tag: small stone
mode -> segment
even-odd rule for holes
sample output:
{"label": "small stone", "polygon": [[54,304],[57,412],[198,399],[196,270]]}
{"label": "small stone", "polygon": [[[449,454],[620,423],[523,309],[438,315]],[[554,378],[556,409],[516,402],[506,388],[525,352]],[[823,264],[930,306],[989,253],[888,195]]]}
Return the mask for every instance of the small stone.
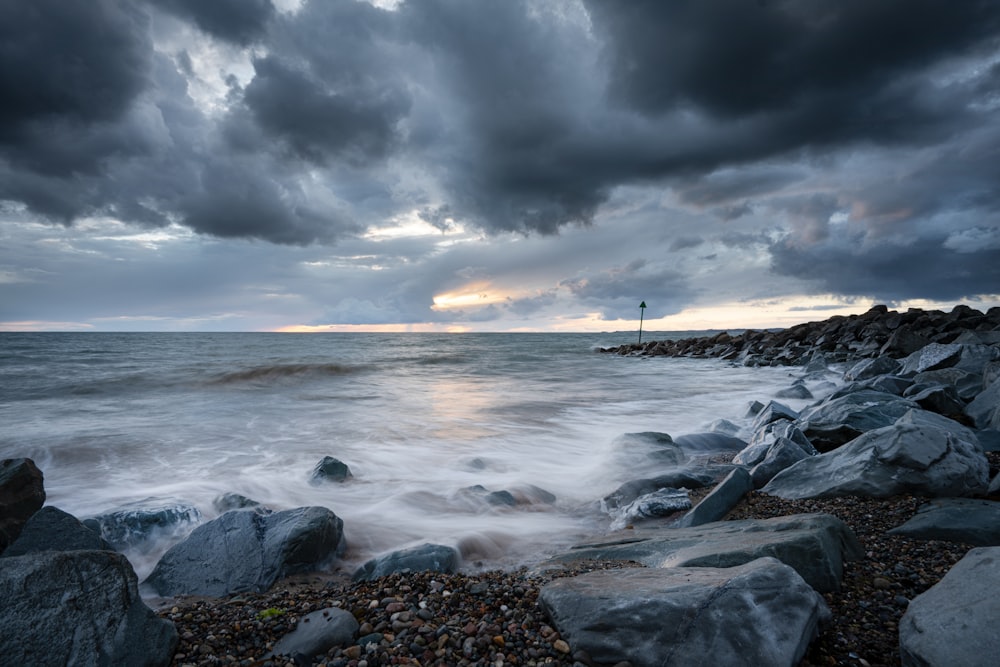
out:
{"label": "small stone", "polygon": [[553,642],[553,648],[558,651],[564,654],[570,654],[570,647],[563,639],[558,639]]}
{"label": "small stone", "polygon": [[875,577],[873,580],[873,585],[875,589],[881,590],[885,590],[889,588],[891,584],[888,580],[882,577]]}

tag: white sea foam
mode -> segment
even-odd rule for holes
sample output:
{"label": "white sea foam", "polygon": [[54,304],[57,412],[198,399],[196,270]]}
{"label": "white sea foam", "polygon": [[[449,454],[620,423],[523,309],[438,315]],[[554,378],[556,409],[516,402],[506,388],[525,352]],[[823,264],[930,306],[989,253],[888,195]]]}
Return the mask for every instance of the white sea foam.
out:
{"label": "white sea foam", "polygon": [[[570,334],[357,335],[196,334],[6,334],[0,368],[0,457],[31,456],[44,472],[48,502],[82,518],[146,498],[176,499],[196,506],[207,521],[218,514],[212,500],[224,492],[236,492],[280,510],[305,505],[326,505],[344,520],[349,548],[346,567],[354,567],[375,554],[425,541],[459,546],[468,562],[482,561],[484,566],[507,566],[533,560],[610,526],[611,517],[600,511],[599,500],[625,481],[656,474],[649,461],[614,446],[623,433],[653,431],[678,435],[701,431],[720,417],[742,424],[749,400],[765,401],[794,380],[796,369],[737,367],[718,360],[624,358],[594,353],[594,346],[625,343],[626,336]],[[309,484],[312,467],[327,454],[347,463],[355,476],[345,484]],[[142,579],[175,537],[128,553]],[[521,498],[519,505],[490,504],[484,496],[504,489]],[[550,503],[534,487],[556,496]],[[798,409],[807,401],[782,401]]]}

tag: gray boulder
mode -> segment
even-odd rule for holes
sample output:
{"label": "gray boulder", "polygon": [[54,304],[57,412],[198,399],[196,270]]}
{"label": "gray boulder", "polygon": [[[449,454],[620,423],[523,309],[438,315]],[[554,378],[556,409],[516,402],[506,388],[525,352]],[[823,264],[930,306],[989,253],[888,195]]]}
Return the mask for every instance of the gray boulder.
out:
{"label": "gray boulder", "polygon": [[853,495],[883,497],[906,493],[934,496],[964,496],[984,493],[988,484],[988,462],[977,443],[961,439],[952,432],[927,425],[901,423],[868,432],[837,450],[802,460],[779,473],[762,489],[764,493],[790,499],[818,498]]}
{"label": "gray boulder", "polygon": [[169,665],[179,637],[172,623],[155,615],[139,598],[135,573],[125,556],[109,551],[50,551],[0,560],[0,628],[0,663],[12,665],[31,665],[37,667],[73,665],[121,665],[155,667]]}
{"label": "gray boulder", "polygon": [[910,424],[920,426],[928,426],[952,433],[958,438],[973,443],[979,443],[978,432],[950,418],[927,410],[918,409],[909,411],[898,420],[896,424]]}
{"label": "gray boulder", "polygon": [[737,467],[732,470],[715,488],[677,522],[676,527],[687,527],[698,526],[720,520],[753,488],[752,478],[744,468]]}
{"label": "gray boulder", "polygon": [[796,424],[786,419],[778,419],[763,426],[754,433],[748,446],[736,454],[732,462],[737,465],[756,466],[765,459],[774,443],[781,439],[786,439],[795,443],[805,454],[812,455],[818,453],[809,440]]}
{"label": "gray boulder", "polygon": [[687,434],[674,438],[674,443],[683,450],[689,453],[698,454],[733,451],[739,451],[748,445],[745,441],[735,436],[735,433],[739,432],[739,427],[729,421],[728,426],[720,423],[726,420],[719,420],[713,423],[719,429],[725,428],[726,430],[715,430],[711,432],[706,432]]}
{"label": "gray boulder", "polygon": [[766,556],[773,556],[793,568],[815,589],[822,592],[838,590],[843,573],[843,561],[863,558],[863,552],[852,531],[839,518],[824,514],[801,514],[762,520],[720,521],[693,527],[651,531],[630,530],[599,543],[582,544],[550,560],[555,564],[581,560],[633,560],[653,568],[688,567],[732,567]]}
{"label": "gray boulder", "polygon": [[430,572],[453,573],[457,571],[461,558],[456,548],[438,544],[424,544],[410,549],[399,550],[369,561],[356,571],[353,576],[353,581],[368,581],[394,573],[407,571],[416,572]]}
{"label": "gray boulder", "polygon": [[619,529],[630,523],[644,519],[665,517],[691,508],[692,504],[687,491],[682,489],[664,488],[642,496],[612,514],[617,518],[612,524],[612,529]]}
{"label": "gray boulder", "polygon": [[359,629],[359,623],[349,611],[336,607],[330,607],[307,614],[299,620],[294,630],[277,641],[268,657],[279,655],[291,656],[296,659],[297,664],[311,664],[314,657],[324,654],[332,648],[352,643]]}
{"label": "gray boulder", "polygon": [[683,470],[679,470],[652,478],[646,478],[634,480],[624,483],[609,495],[602,499],[606,510],[613,510],[628,505],[640,497],[665,488],[679,489],[684,488],[691,490],[704,487],[714,482],[714,478],[710,475],[703,472]]}
{"label": "gray boulder", "polygon": [[777,398],[804,399],[813,399],[813,394],[803,383],[799,382],[787,388],[778,391],[775,395]]}
{"label": "gray boulder", "polygon": [[123,550],[163,536],[174,536],[187,531],[201,520],[201,513],[196,507],[178,500],[158,498],[147,499],[124,505],[101,514],[83,520],[83,524],[98,533],[117,550]]}
{"label": "gray boulder", "polygon": [[768,483],[776,474],[808,456],[797,444],[786,438],[779,438],[771,445],[763,459],[751,469],[750,473],[754,489],[759,489]]}
{"label": "gray boulder", "polygon": [[623,453],[626,464],[632,466],[646,466],[649,462],[664,466],[679,466],[688,460],[686,453],[677,445],[669,434],[658,432],[625,433],[614,440],[613,446],[618,450]]}
{"label": "gray boulder", "polygon": [[18,539],[5,550],[0,557],[5,558],[46,551],[113,550],[113,547],[94,531],[84,525],[75,517],[53,506],[47,506],[37,511],[25,524]]}
{"label": "gray boulder", "polygon": [[901,662],[904,667],[992,667],[1000,654],[1000,634],[995,630],[1000,619],[1000,597],[995,594],[1000,588],[1000,547],[982,547],[970,550],[937,584],[911,601],[899,624],[900,650]]}
{"label": "gray boulder", "polygon": [[316,485],[326,482],[343,482],[353,476],[347,464],[331,456],[325,456],[322,460],[317,463],[313,470],[310,480],[311,484]]}
{"label": "gray boulder", "polygon": [[861,390],[826,400],[803,411],[798,421],[798,426],[820,452],[827,452],[849,442],[863,433],[890,425],[909,410],[920,407],[914,402],[891,394],[870,390]]}
{"label": "gray boulder", "polygon": [[844,375],[844,379],[848,381],[860,381],[884,375],[892,375],[899,371],[902,366],[901,362],[891,357],[882,355],[878,357],[866,359],[858,362],[849,369]]}
{"label": "gray boulder", "polygon": [[998,379],[977,395],[975,399],[965,407],[965,414],[972,419],[978,429],[993,429],[1000,430],[1000,379]]}
{"label": "gray boulder", "polygon": [[597,663],[610,665],[624,660],[637,667],[658,667],[700,665],[792,666],[799,663],[822,622],[831,615],[822,598],[794,570],[772,558],[762,558],[730,569],[706,568],[685,568],[681,570],[631,569],[593,572],[574,577],[557,579],[541,588],[539,602],[554,624],[575,650],[584,651]]}
{"label": "gray boulder", "polygon": [[933,384],[915,384],[903,393],[905,397],[915,402],[924,409],[943,415],[962,415],[966,404],[961,400],[955,387],[951,385]]}
{"label": "gray boulder", "polygon": [[933,384],[943,384],[953,386],[961,399],[967,402],[972,401],[983,388],[982,382],[983,378],[982,373],[975,373],[955,367],[920,373],[913,377],[913,383],[918,384],[928,383]]}
{"label": "gray boulder", "polygon": [[[898,396],[902,396],[906,389],[913,385],[913,380],[892,375],[884,375],[870,379],[858,384],[855,390],[866,389],[892,394]],[[850,392],[844,392],[845,394]]]}
{"label": "gray boulder", "polygon": [[237,493],[229,492],[218,495],[213,501],[213,506],[220,514],[228,511],[246,509],[263,512],[270,512],[270,510],[262,506],[260,502]]}
{"label": "gray boulder", "polygon": [[793,421],[799,418],[799,413],[791,408],[779,402],[772,400],[761,410],[757,413],[751,426],[751,431],[756,431],[760,430],[766,425],[776,420],[783,419]]}
{"label": "gray boulder", "polygon": [[931,343],[909,355],[904,359],[901,374],[910,375],[955,366],[961,358],[964,345]]}
{"label": "gray boulder", "polygon": [[165,553],[144,583],[161,596],[198,595],[220,597],[233,593],[250,591],[264,592],[279,578],[301,572],[315,570],[330,562],[337,554],[342,542],[342,521],[331,511],[322,507],[303,507],[267,515],[251,512],[228,512],[213,520],[198,527],[183,541],[175,545]]}
{"label": "gray boulder", "polygon": [[25,522],[43,506],[46,496],[43,483],[43,475],[31,459],[17,458],[0,460],[0,553],[18,537]]}
{"label": "gray boulder", "polygon": [[1000,546],[1000,502],[979,499],[957,498],[939,498],[921,506],[913,517],[902,525],[890,530],[889,533],[925,540],[940,540],[980,546]]}
{"label": "gray boulder", "polygon": [[720,418],[713,421],[708,425],[709,432],[723,434],[736,437],[742,430],[740,426],[729,420]]}

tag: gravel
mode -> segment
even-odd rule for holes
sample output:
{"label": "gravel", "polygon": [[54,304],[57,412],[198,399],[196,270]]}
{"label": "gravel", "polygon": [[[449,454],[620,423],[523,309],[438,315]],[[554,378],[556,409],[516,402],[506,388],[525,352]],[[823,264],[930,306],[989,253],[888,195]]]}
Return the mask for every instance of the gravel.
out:
{"label": "gravel", "polygon": [[[640,566],[634,563],[588,561],[549,571],[491,571],[472,574],[406,573],[353,584],[342,577],[287,579],[265,594],[244,594],[221,599],[186,598],[173,601],[157,612],[175,623],[181,638],[172,665],[237,665],[278,666],[306,664],[346,667],[372,667],[384,665],[592,665],[589,657],[571,647],[551,625],[537,603],[539,588],[552,578],[600,569]],[[727,519],[764,518],[804,512],[828,512],[844,520],[854,531],[865,550],[865,560],[847,563],[841,591],[824,595],[833,615],[802,661],[801,666],[862,666],[899,665],[898,623],[910,600],[935,584],[972,546],[889,535],[885,532],[909,519],[926,499],[907,495],[881,499],[851,497],[817,500],[789,501],[753,492],[731,511]],[[310,662],[267,656],[278,638],[292,630],[300,616],[329,606],[350,610],[361,625],[358,644],[334,649]],[[988,454],[992,468],[1000,467],[1000,454]]]}

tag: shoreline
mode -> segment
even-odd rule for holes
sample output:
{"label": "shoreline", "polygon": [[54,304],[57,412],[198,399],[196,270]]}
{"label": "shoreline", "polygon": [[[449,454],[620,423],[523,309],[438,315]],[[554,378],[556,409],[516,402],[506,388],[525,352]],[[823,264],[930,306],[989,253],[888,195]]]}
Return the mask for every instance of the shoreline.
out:
{"label": "shoreline", "polygon": [[[560,638],[536,603],[540,586],[555,578],[597,570],[644,566],[626,561],[579,561],[538,573],[529,568],[450,574],[422,572],[395,574],[367,582],[350,583],[347,573],[302,575],[284,580],[266,593],[243,593],[220,599],[187,598],[164,602],[156,613],[176,624],[181,640],[171,666],[237,664],[249,659],[253,665],[268,665],[261,656],[306,613],[331,606],[350,610],[375,633],[387,631],[373,652],[362,654],[343,647],[307,664],[358,667],[363,657],[369,666],[396,664],[447,665],[497,664],[499,657],[507,664],[588,664],[587,656],[554,647]],[[900,666],[898,623],[910,599],[934,586],[973,545],[889,535],[884,532],[910,519],[928,498],[908,495],[879,498],[846,497],[817,500],[784,500],[752,490],[728,514],[724,520],[761,519],[800,513],[830,513],[844,521],[854,531],[866,553],[865,560],[845,562],[841,591],[822,594],[834,615],[810,646],[799,667],[826,667],[832,665]],[[395,634],[393,616],[408,609],[417,618],[421,605],[441,608],[415,628],[431,628],[435,639],[431,656],[425,654],[431,644],[418,644],[399,634],[398,615]],[[521,622],[513,630],[496,623],[501,604],[519,610]],[[468,637],[480,640],[473,654],[462,651]],[[267,620],[258,616],[267,609],[280,609],[285,613]],[[1000,467],[1000,453],[989,453],[991,467]],[[488,596],[470,592],[483,583],[490,588]],[[297,663],[277,659],[269,662],[276,666]]]}
{"label": "shoreline", "polygon": [[[676,519],[686,526],[807,514],[833,515],[852,531],[864,556],[848,559],[843,545],[830,544],[808,557],[844,558],[842,577],[817,587],[831,614],[818,613],[819,634],[797,654],[798,665],[902,665],[900,623],[912,600],[937,584],[974,545],[887,533],[910,520],[929,499],[965,496],[983,500],[1000,493],[1000,307],[984,314],[961,305],[950,313],[915,311],[900,314],[881,306],[860,315],[798,325],[790,329],[623,346],[600,351],[628,356],[678,356],[722,358],[734,364],[799,368],[788,398],[813,399],[804,381],[843,367],[846,383],[799,413],[778,402],[753,406],[744,419],[753,421],[747,443],[718,431],[688,436],[715,442],[728,438],[743,444],[720,458],[713,472],[700,468],[706,486],[690,493],[692,511],[656,508],[662,491],[686,490],[681,473],[631,482],[635,495],[620,497],[629,510],[653,506],[654,514],[622,514],[636,526],[594,537],[616,547],[668,536]],[[477,570],[419,560],[421,571],[404,570],[362,582],[351,581],[343,561],[333,571],[315,572],[334,554],[343,525],[328,509],[315,507],[292,510],[271,516],[250,511],[225,516],[225,544],[238,526],[248,538],[256,530],[278,530],[287,517],[308,512],[324,534],[323,557],[305,564],[313,572],[267,582],[267,592],[150,599],[160,620],[174,626],[180,639],[169,665],[317,665],[355,667],[396,664],[444,665],[559,664],[601,667],[559,630],[540,600],[542,588],[554,579],[619,568],[679,569],[644,560],[561,560],[541,555],[533,568]],[[349,617],[356,627],[347,641],[291,659],[269,655],[278,640],[309,622],[312,613]],[[863,464],[889,467],[840,487],[816,484],[814,470],[838,471],[845,454],[871,456]],[[698,503],[734,479],[740,480],[721,513],[691,519],[697,508],[715,512],[717,503]],[[204,544],[181,568],[187,574],[223,554]],[[678,447],[667,434],[647,433],[656,449],[665,456]],[[774,563],[787,571],[798,556],[787,553]],[[640,558],[628,549],[593,553]],[[725,615],[726,623],[738,623],[743,617]]]}

